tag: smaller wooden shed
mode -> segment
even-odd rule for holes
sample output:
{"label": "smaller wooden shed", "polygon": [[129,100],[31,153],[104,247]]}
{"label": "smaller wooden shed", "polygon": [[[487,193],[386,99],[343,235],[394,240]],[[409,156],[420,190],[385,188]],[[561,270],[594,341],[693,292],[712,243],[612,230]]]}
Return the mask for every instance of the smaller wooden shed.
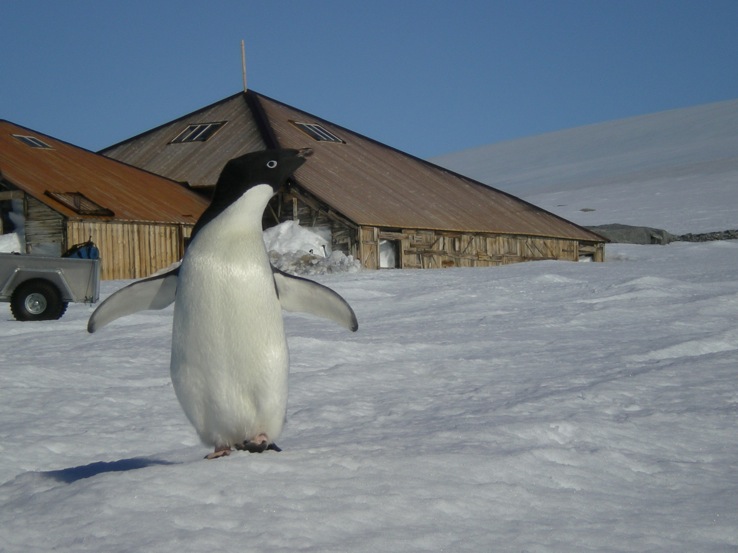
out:
{"label": "smaller wooden shed", "polygon": [[171,180],[89,151],[4,120],[0,120],[0,234],[16,231],[13,221],[22,221],[25,253],[60,255],[73,245],[92,239],[100,250],[102,279],[128,279],[145,277],[181,259],[185,243],[195,222],[209,203],[203,197]]}

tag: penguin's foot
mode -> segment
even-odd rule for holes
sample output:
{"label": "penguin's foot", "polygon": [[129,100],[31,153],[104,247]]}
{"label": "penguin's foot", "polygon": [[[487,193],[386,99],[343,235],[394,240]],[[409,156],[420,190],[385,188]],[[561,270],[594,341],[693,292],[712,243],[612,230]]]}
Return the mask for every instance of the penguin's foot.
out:
{"label": "penguin's foot", "polygon": [[215,449],[213,453],[211,453],[204,458],[210,460],[217,459],[222,457],[229,456],[232,450],[229,446],[224,446]]}
{"label": "penguin's foot", "polygon": [[242,443],[234,445],[235,449],[252,453],[261,453],[267,450],[272,450],[278,452],[282,450],[274,443],[270,443],[266,435],[262,434],[251,440],[247,440]]}

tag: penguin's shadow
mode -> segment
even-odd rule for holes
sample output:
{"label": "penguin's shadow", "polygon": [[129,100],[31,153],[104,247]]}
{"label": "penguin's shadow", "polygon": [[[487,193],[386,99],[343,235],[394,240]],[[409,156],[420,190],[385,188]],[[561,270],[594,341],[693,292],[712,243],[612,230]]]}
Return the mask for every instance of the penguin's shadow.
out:
{"label": "penguin's shadow", "polygon": [[125,472],[158,465],[173,465],[179,463],[157,459],[139,457],[108,462],[96,462],[84,465],[52,471],[42,472],[44,477],[60,482],[70,484],[80,480],[96,476],[100,474],[114,472]]}

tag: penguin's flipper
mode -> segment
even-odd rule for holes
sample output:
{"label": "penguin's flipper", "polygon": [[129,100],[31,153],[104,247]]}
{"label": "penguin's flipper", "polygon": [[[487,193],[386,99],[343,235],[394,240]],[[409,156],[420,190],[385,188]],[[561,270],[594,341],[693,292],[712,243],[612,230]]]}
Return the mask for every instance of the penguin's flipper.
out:
{"label": "penguin's flipper", "polygon": [[165,273],[137,281],[117,291],[102,302],[93,313],[89,319],[87,329],[89,333],[93,333],[114,320],[144,310],[158,310],[167,307],[174,301],[176,291],[179,266]]}
{"label": "penguin's flipper", "polygon": [[290,275],[276,268],[272,268],[277,294],[282,307],[286,311],[306,313],[331,320],[352,331],[356,331],[358,327],[358,322],[355,314],[351,307],[338,293],[327,287],[308,279]]}

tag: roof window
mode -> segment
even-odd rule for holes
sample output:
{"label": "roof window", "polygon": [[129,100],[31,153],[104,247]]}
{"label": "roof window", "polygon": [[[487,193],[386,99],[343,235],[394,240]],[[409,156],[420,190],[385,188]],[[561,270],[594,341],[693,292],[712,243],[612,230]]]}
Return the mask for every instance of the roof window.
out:
{"label": "roof window", "polygon": [[289,121],[295,126],[313,138],[314,140],[328,142],[345,144],[345,141],[331,132],[327,130],[319,124]]}
{"label": "roof window", "polygon": [[169,144],[196,142],[205,142],[210,138],[221,128],[226,124],[225,120],[220,122],[217,122],[194,124],[189,125],[176,137]]}
{"label": "roof window", "polygon": [[34,148],[45,149],[52,149],[52,147],[41,140],[33,136],[19,135],[13,134],[12,136],[17,139],[29,146]]}
{"label": "roof window", "polygon": [[46,190],[45,194],[70,209],[81,215],[96,216],[113,216],[114,212],[94,202],[78,192],[54,192]]}

